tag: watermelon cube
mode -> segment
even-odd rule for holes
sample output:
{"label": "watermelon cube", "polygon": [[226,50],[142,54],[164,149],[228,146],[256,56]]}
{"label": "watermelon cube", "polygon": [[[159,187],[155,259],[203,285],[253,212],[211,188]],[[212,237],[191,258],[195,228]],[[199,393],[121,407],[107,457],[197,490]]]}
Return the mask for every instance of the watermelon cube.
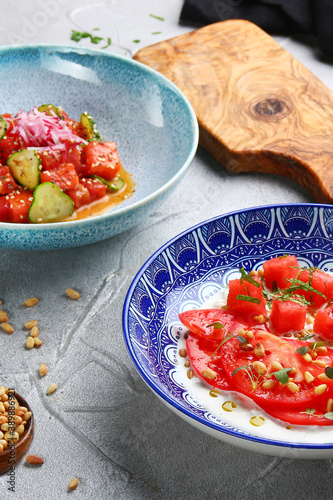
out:
{"label": "watermelon cube", "polygon": [[229,285],[229,291],[227,301],[227,307],[230,312],[251,318],[261,315],[266,315],[266,300],[262,294],[262,286],[260,281],[257,277],[253,279],[258,283],[258,286],[241,278],[239,279],[230,280]]}
{"label": "watermelon cube", "polygon": [[288,256],[284,256],[272,258],[264,263],[263,266],[265,279],[265,283],[268,289],[278,288],[283,289],[288,288],[291,284],[288,280],[292,278],[296,278],[299,271],[299,265],[296,256],[292,255]]}
{"label": "watermelon cube", "polygon": [[282,335],[286,333],[293,332],[298,332],[304,329],[306,318],[307,309],[306,305],[300,304],[293,301],[292,300],[284,301],[277,299],[273,299],[272,303],[272,307],[270,317],[271,325],[275,333]]}
{"label": "watermelon cube", "polygon": [[327,307],[329,308],[319,310],[316,315],[313,327],[313,332],[322,337],[329,340],[333,340],[333,306]]}

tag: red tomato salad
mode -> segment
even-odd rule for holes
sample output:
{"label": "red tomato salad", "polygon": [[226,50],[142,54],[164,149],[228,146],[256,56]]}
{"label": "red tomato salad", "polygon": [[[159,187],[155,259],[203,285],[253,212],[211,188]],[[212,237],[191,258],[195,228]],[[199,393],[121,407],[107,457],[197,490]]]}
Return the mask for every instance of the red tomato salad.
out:
{"label": "red tomato salad", "polygon": [[102,141],[92,117],[86,112],[82,113],[80,121],[73,120],[59,107],[47,103],[26,113],[21,111],[14,116],[7,114],[0,115],[0,222],[29,223],[42,223],[57,222],[65,220],[84,207],[92,207],[97,200],[108,199],[126,190],[123,175],[120,175],[123,171],[115,143]]}
{"label": "red tomato salad", "polygon": [[327,426],[333,423],[333,276],[315,268],[301,268],[295,255],[285,255],[267,260],[260,270],[247,272],[241,268],[241,278],[230,280],[226,304],[223,308],[190,310],[180,313],[179,318],[186,327],[186,354],[197,376],[219,390],[233,391],[249,397],[268,414],[289,424]]}

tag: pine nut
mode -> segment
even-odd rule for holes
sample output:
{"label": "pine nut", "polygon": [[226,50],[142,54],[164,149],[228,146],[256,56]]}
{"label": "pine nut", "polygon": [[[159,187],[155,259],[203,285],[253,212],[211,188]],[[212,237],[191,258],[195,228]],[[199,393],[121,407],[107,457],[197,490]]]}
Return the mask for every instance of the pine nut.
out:
{"label": "pine nut", "polygon": [[29,421],[30,417],[31,419],[32,413],[33,412],[28,411],[24,414],[23,419],[23,421],[27,421],[25,422]]}
{"label": "pine nut", "polygon": [[327,382],[331,380],[325,373],[319,373],[321,374],[317,375],[317,379],[323,382]]}
{"label": "pine nut", "polygon": [[15,430],[19,435],[20,436],[24,433],[25,429],[25,426],[22,424],[18,425],[15,429]]}
{"label": "pine nut", "polygon": [[32,349],[34,346],[34,340],[30,335],[27,339],[26,343],[26,347],[29,349]]}
{"label": "pine nut", "polygon": [[327,412],[332,412],[333,410],[333,399],[331,398],[329,398],[327,402]]}
{"label": "pine nut", "polygon": [[188,360],[186,360],[184,364],[185,367],[190,367],[190,361]]}
{"label": "pine nut", "polygon": [[48,370],[48,368],[46,364],[42,363],[39,368],[39,374],[42,378],[43,377],[47,374]]}
{"label": "pine nut", "polygon": [[190,379],[192,379],[194,375],[194,373],[193,369],[189,369],[187,372],[187,377]]}
{"label": "pine nut", "polygon": [[327,389],[327,385],[326,384],[322,384],[318,386],[314,389],[315,394],[318,395],[319,395],[323,394],[326,390]]}
{"label": "pine nut", "polygon": [[9,334],[11,334],[15,331],[14,330],[13,326],[6,322],[2,323],[1,322],[1,326],[2,330]]}
{"label": "pine nut", "polygon": [[266,323],[266,319],[264,315],[262,313],[261,315],[255,316],[253,317],[254,321],[255,321],[260,324],[262,324]]}
{"label": "pine nut", "polygon": [[319,355],[326,355],[327,353],[327,347],[325,346],[317,346],[315,350],[318,354]]}
{"label": "pine nut", "polygon": [[51,383],[48,388],[47,390],[47,394],[49,395],[53,393],[57,390],[58,387],[57,384],[53,383]]}
{"label": "pine nut", "polygon": [[217,375],[215,371],[214,371],[209,368],[202,370],[202,375],[203,377],[211,380],[215,379]]}
{"label": "pine nut", "polygon": [[261,357],[265,356],[265,350],[261,342],[258,342],[254,348],[254,353],[257,357]]}
{"label": "pine nut", "polygon": [[290,392],[294,393],[298,393],[300,390],[299,386],[293,382],[288,382],[287,386],[290,391]]}
{"label": "pine nut", "polygon": [[252,364],[253,368],[259,376],[260,376],[266,373],[267,369],[264,363],[260,361],[254,361]]}
{"label": "pine nut", "polygon": [[33,326],[31,329],[30,334],[30,336],[34,338],[38,336],[39,332],[39,330],[37,326]]}
{"label": "pine nut", "polygon": [[322,368],[326,368],[327,364],[328,363],[324,360],[320,360],[318,359],[314,361],[313,362],[313,363]]}
{"label": "pine nut", "polygon": [[275,361],[273,361],[271,365],[271,369],[274,371],[278,371],[282,369],[283,368],[281,364],[279,362]]}
{"label": "pine nut", "polygon": [[258,271],[258,275],[260,278],[264,278],[264,270],[263,269],[259,269]]}
{"label": "pine nut", "polygon": [[306,371],[304,373],[304,378],[307,383],[312,383],[314,381],[314,377],[310,372]]}
{"label": "pine nut", "polygon": [[34,346],[36,347],[40,347],[42,344],[42,340],[38,337],[36,337],[32,340],[34,340]]}
{"label": "pine nut", "polygon": [[74,478],[70,481],[69,486],[69,490],[73,490],[78,486],[79,482],[77,478]]}
{"label": "pine nut", "polygon": [[182,349],[179,350],[179,354],[181,358],[182,356],[184,359],[187,355],[187,354],[186,350],[182,348]]}
{"label": "pine nut", "polygon": [[27,307],[27,308],[35,306],[37,303],[38,305],[39,299],[35,297],[32,297],[28,299],[24,302],[25,307]]}
{"label": "pine nut", "polygon": [[272,389],[274,387],[275,383],[276,382],[272,379],[268,379],[270,380],[266,380],[262,385],[263,388],[266,389]]}
{"label": "pine nut", "polygon": [[308,362],[312,362],[312,358],[310,354],[308,353],[307,353],[303,355],[303,359]]}
{"label": "pine nut", "polygon": [[8,393],[8,389],[3,386],[0,386],[0,395],[3,396],[1,395],[6,394]]}
{"label": "pine nut", "polygon": [[26,322],[24,326],[25,326],[26,329],[30,330],[34,327],[37,327],[38,321],[36,320],[33,320]]}
{"label": "pine nut", "polygon": [[69,288],[66,291],[66,295],[67,293],[68,297],[74,300],[78,300],[81,296],[80,293],[73,289]]}

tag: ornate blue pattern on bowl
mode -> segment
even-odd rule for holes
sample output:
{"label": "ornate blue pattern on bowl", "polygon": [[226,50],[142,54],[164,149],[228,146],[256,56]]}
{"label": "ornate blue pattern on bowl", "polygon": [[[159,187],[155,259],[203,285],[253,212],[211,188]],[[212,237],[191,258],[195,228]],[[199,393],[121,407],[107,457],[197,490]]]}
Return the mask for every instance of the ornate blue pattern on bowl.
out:
{"label": "ornate blue pattern on bowl", "polygon": [[198,308],[226,285],[231,276],[237,274],[241,266],[247,270],[258,269],[265,260],[279,255],[296,254],[302,265],[315,266],[327,272],[333,272],[333,247],[332,243],[333,207],[326,205],[310,204],[284,205],[252,208],[214,218],[198,225],[179,235],[159,249],[145,264],[134,279],[126,297],[123,313],[123,325],[125,340],[133,362],[140,374],[152,390],[174,411],[200,429],[218,438],[237,445],[265,453],[302,458],[322,458],[333,457],[333,438],[326,439],[306,429],[301,434],[302,441],[290,431],[290,439],[281,438],[277,435],[267,436],[259,431],[245,431],[237,427],[237,416],[232,425],[209,411],[188,388],[179,374],[178,345],[182,330],[178,317],[179,313],[187,309]]}
{"label": "ornate blue pattern on bowl", "polygon": [[21,109],[27,111],[43,103],[51,103],[61,106],[75,119],[79,119],[82,111],[89,111],[94,118],[103,139],[116,141],[123,166],[133,175],[136,185],[134,195],[106,214],[89,219],[44,225],[10,224],[0,222],[0,247],[23,249],[53,249],[78,246],[102,240],[126,230],[141,221],[162,204],[183,177],[195,154],[198,142],[198,129],[196,117],[186,98],[172,83],[155,71],[133,60],[96,50],[66,46],[37,45],[5,47],[0,49],[0,78],[1,84],[0,113],[10,112],[14,114]]}

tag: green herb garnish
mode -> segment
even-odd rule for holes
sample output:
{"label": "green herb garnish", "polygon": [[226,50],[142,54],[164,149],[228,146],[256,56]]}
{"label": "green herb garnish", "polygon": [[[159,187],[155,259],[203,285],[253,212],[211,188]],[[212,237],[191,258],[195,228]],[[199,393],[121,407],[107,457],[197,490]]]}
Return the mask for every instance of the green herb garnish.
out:
{"label": "green herb garnish", "polygon": [[236,296],[236,299],[245,301],[250,302],[257,304],[260,304],[261,302],[259,298],[257,298],[247,295],[240,295],[240,294]]}
{"label": "green herb garnish", "polygon": [[153,14],[150,14],[150,18],[151,17],[158,20],[163,21],[165,20],[163,17],[157,16]]}
{"label": "green herb garnish", "polygon": [[304,346],[301,347],[297,349],[296,348],[296,353],[298,353],[302,355],[303,357],[307,352],[308,354],[309,348],[310,347]]}
{"label": "green herb garnish", "polygon": [[329,366],[326,366],[325,370],[325,374],[328,378],[333,379],[333,368]]}
{"label": "green herb garnish", "polygon": [[289,379],[288,372],[292,370],[292,368],[284,368],[280,370],[273,373],[272,375],[274,375],[277,380],[283,384],[289,383],[288,382]]}

